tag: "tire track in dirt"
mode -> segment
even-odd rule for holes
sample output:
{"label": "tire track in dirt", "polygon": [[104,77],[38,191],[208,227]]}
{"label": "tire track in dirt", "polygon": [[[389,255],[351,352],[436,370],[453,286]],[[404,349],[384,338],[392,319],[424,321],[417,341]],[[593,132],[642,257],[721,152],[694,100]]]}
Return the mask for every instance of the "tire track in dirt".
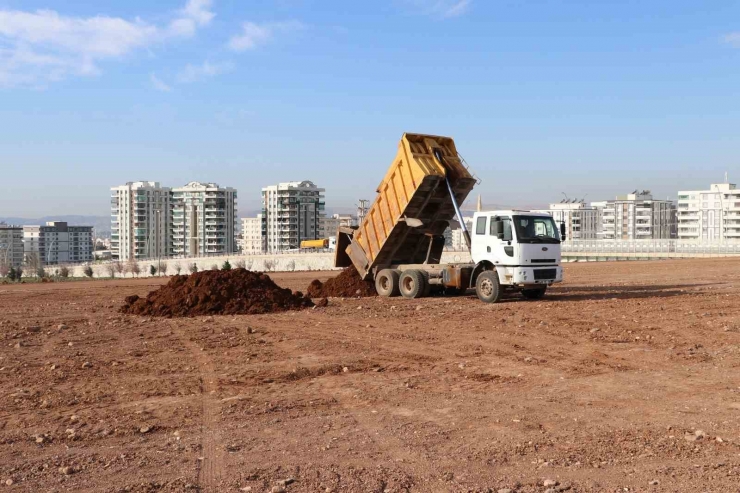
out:
{"label": "tire track in dirt", "polygon": [[217,389],[217,377],[211,360],[201,349],[201,347],[186,334],[180,331],[174,323],[172,329],[191,352],[200,372],[200,385],[202,408],[201,439],[201,455],[197,464],[199,490],[205,493],[215,493],[219,491],[219,487],[223,474],[226,455],[222,446],[221,433],[219,427],[219,414],[220,404],[218,399],[214,395]]}

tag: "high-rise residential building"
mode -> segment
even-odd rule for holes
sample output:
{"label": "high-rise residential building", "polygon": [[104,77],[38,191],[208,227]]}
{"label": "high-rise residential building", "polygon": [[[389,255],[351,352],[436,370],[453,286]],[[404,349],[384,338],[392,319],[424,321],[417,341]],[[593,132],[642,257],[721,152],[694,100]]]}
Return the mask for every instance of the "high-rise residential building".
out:
{"label": "high-rise residential building", "polygon": [[170,250],[170,188],[160,186],[160,182],[144,181],[126,183],[125,185],[111,188],[111,250],[113,259],[125,261],[132,259],[154,258],[167,256]]}
{"label": "high-rise residential building", "polygon": [[241,219],[242,224],[241,254],[259,254],[264,252],[262,232],[262,215],[260,214],[255,217],[246,217]]}
{"label": "high-rise residential building", "polygon": [[591,206],[600,209],[601,218],[597,237],[603,239],[667,239],[676,237],[676,206],[674,201],[654,199],[649,191],[645,190],[619,196],[615,200],[596,202],[592,202]]}
{"label": "high-rise residential building", "polygon": [[24,258],[23,228],[19,226],[11,226],[4,223],[0,223],[0,267],[6,269],[10,267],[18,267],[22,266]]}
{"label": "high-rise residential building", "polygon": [[171,192],[172,227],[171,254],[175,256],[194,256],[236,253],[236,213],[237,193],[235,189],[222,187],[214,183],[191,182],[183,187],[173,188]]}
{"label": "high-rise residential building", "polygon": [[324,237],[325,230],[322,223],[325,209],[324,194],[325,190],[318,187],[310,181],[288,182],[262,188],[262,229],[263,243],[267,252],[272,252],[298,249],[302,240],[317,239]]}
{"label": "high-rise residential building", "polygon": [[48,222],[44,226],[23,226],[23,234],[24,254],[26,263],[33,267],[39,267],[47,265],[88,262],[93,260],[94,243],[92,226],[70,226],[65,222]]}
{"label": "high-rise residential building", "polygon": [[714,241],[721,241],[727,239],[740,239],[740,193],[735,184],[727,183],[711,184],[709,190],[683,191],[678,191],[678,238],[683,239],[690,239]]}
{"label": "high-rise residential building", "polygon": [[334,236],[337,236],[337,231],[341,224],[340,218],[327,216],[322,218],[322,224],[321,228],[322,232],[321,237],[326,238]]}
{"label": "high-rise residential building", "polygon": [[551,215],[558,225],[565,223],[566,239],[570,240],[589,239],[596,239],[600,223],[600,209],[589,205],[582,201],[566,199],[559,203],[550,204],[548,210],[538,210],[533,212],[547,213]]}

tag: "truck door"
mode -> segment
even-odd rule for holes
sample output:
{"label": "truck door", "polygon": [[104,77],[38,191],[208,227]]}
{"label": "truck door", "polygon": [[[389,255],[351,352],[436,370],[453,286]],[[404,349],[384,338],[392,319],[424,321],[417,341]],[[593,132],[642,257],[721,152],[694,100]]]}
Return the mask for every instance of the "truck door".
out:
{"label": "truck door", "polygon": [[514,257],[514,248],[512,232],[512,225],[510,217],[502,217],[496,216],[491,218],[488,237],[489,237],[490,250],[488,253],[491,257],[492,263],[500,265],[511,265]]}

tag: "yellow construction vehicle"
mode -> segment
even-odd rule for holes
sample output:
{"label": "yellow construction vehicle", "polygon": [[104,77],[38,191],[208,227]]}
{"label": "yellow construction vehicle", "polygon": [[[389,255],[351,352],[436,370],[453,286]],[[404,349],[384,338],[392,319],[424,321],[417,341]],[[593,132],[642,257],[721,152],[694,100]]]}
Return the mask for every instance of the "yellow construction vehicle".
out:
{"label": "yellow construction vehicle", "polygon": [[329,244],[330,240],[327,238],[324,239],[304,240],[300,242],[300,249],[325,249],[329,248]]}

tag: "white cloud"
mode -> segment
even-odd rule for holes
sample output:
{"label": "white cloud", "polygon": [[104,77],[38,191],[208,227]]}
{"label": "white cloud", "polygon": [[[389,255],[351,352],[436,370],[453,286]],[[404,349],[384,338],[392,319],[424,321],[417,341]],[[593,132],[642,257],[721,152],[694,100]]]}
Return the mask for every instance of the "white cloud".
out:
{"label": "white cloud", "polygon": [[303,24],[296,21],[258,24],[251,22],[246,22],[242,24],[242,32],[232,37],[228,44],[229,48],[239,52],[253,49],[260,45],[267,43],[277,34],[294,32],[303,29]]}
{"label": "white cloud", "polygon": [[456,17],[462,15],[466,13],[468,9],[470,4],[470,0],[461,0],[445,8],[447,9],[442,11],[442,15],[445,17]]}
{"label": "white cloud", "polygon": [[457,17],[467,13],[473,0],[404,0],[406,4],[413,8],[416,11],[422,14],[437,17],[448,18]]}
{"label": "white cloud", "polygon": [[177,77],[178,82],[183,83],[189,83],[230,72],[234,69],[234,65],[230,62],[215,63],[215,64],[205,61],[202,65],[196,65],[188,64]]}
{"label": "white cloud", "polygon": [[172,88],[160,79],[153,73],[150,76],[150,80],[153,87],[157,90],[163,92],[170,92]]}
{"label": "white cloud", "polygon": [[188,0],[184,8],[177,12],[177,16],[165,29],[136,18],[132,20],[102,15],[90,17],[79,17],[65,16],[51,10],[26,11],[10,10],[0,10],[0,86],[42,86],[71,75],[84,76],[98,75],[100,71],[98,65],[101,61],[121,58],[141,49],[166,41],[174,35],[193,35],[196,29],[210,23],[214,16],[210,9],[212,0]]}
{"label": "white cloud", "polygon": [[725,43],[727,43],[737,47],[740,47],[740,32],[735,32],[733,33],[727,34],[723,39]]}
{"label": "white cloud", "polygon": [[212,0],[188,0],[184,8],[178,12],[178,17],[173,20],[169,26],[169,32],[174,35],[183,36],[192,36],[199,27],[207,26],[216,15],[210,10],[212,6]]}

